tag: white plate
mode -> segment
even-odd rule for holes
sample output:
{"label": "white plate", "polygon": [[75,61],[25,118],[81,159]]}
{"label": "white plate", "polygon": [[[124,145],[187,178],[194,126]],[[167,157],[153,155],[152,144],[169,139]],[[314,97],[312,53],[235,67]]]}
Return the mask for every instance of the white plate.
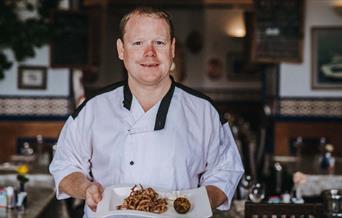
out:
{"label": "white plate", "polygon": [[[148,212],[133,210],[118,210],[117,206],[122,204],[123,200],[128,196],[131,191],[131,187],[123,187],[111,186],[106,188],[105,188],[101,202],[97,205],[96,217],[101,218],[136,217],[176,217],[199,218],[210,217],[212,216],[212,212],[207,194],[205,187],[201,187],[196,189],[170,192],[163,192],[155,188],[161,198],[168,198],[168,210],[161,214],[157,214]],[[188,198],[192,205],[189,212],[185,214],[181,214],[177,213],[173,207],[173,200],[180,196]]]}

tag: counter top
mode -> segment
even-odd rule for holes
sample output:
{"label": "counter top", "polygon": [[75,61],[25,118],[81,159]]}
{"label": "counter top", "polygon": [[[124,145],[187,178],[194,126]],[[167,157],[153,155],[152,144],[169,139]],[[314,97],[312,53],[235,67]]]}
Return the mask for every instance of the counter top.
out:
{"label": "counter top", "polygon": [[[22,164],[16,163],[16,164],[14,163],[6,162],[0,164],[0,175],[16,174],[16,168]],[[49,174],[48,165],[41,165],[30,163],[28,163],[29,169],[29,174]]]}
{"label": "counter top", "polygon": [[342,175],[306,175],[306,177],[305,182],[304,182],[300,184],[299,185],[297,189],[301,192],[302,196],[308,197],[309,196],[320,196],[322,192],[322,191],[332,189],[342,189]]}
{"label": "counter top", "polygon": [[38,188],[32,187],[30,187],[26,190],[28,194],[27,204],[24,210],[23,210],[0,208],[0,218],[38,218],[43,211],[48,205],[55,197],[55,193],[53,189],[51,188],[44,188],[40,187]]}

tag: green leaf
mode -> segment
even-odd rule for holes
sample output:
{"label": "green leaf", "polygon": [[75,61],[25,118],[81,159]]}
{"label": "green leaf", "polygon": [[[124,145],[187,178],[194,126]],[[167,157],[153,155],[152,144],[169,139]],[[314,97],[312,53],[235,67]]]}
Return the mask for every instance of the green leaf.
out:
{"label": "green leaf", "polygon": [[[38,0],[33,4],[28,0],[0,0],[0,45],[1,49],[11,49],[13,52],[17,61],[21,61],[29,57],[34,57],[35,53],[34,48],[38,46],[39,47],[49,42],[55,31],[52,28],[50,17],[52,11],[58,8],[59,0]],[[18,3],[22,3],[26,4],[24,9],[28,11],[32,11],[36,8],[38,13],[38,17],[25,20],[20,20],[16,12],[18,9]],[[5,54],[0,49],[0,80],[4,78],[4,71],[12,66],[12,62],[8,60]]]}
{"label": "green leaf", "polygon": [[26,176],[18,174],[17,176],[17,180],[24,183],[28,182],[29,180]]}

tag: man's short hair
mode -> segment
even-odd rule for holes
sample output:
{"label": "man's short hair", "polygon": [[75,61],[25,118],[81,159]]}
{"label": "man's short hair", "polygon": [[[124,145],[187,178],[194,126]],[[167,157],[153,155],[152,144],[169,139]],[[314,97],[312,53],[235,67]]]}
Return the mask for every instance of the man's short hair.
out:
{"label": "man's short hair", "polygon": [[137,15],[141,15],[154,16],[161,19],[164,19],[169,26],[170,34],[172,40],[174,37],[174,27],[172,22],[171,17],[166,11],[158,8],[150,7],[139,7],[132,10],[125,15],[123,17],[120,22],[120,37],[122,41],[125,33],[125,28],[127,24],[127,23],[131,16],[137,14]]}

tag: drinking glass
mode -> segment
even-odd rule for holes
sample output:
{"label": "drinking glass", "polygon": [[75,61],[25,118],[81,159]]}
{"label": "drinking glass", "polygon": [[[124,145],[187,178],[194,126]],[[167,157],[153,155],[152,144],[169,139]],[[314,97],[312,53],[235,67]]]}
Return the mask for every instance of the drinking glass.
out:
{"label": "drinking glass", "polygon": [[252,177],[250,175],[246,174],[244,174],[241,179],[239,187],[240,197],[241,200],[247,200],[249,192],[253,185]]}
{"label": "drinking glass", "polygon": [[256,183],[252,188],[249,194],[249,197],[252,202],[257,203],[261,202],[265,197],[265,189],[263,185],[259,183]]}

